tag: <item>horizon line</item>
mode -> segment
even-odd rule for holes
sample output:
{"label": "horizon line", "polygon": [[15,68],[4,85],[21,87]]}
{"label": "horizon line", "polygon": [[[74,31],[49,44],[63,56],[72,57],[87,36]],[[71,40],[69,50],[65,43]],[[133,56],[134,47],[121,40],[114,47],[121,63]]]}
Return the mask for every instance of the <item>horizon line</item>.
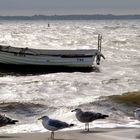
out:
{"label": "horizon line", "polygon": [[94,16],[94,15],[98,16],[102,15],[100,16],[140,16],[140,14],[55,14],[51,15],[43,14],[34,14],[32,15],[0,15],[0,17],[27,17],[40,16]]}

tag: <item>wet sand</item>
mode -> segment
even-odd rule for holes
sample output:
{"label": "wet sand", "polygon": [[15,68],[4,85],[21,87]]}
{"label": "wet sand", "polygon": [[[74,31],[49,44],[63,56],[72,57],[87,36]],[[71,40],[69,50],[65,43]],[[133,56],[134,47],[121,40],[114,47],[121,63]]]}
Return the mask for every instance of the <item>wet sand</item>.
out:
{"label": "wet sand", "polygon": [[[86,132],[82,130],[65,131],[61,131],[55,132],[55,139],[58,140],[136,140],[140,139],[140,129],[138,128],[124,128],[126,129],[122,128],[106,129],[103,129],[97,128],[90,131],[91,132]],[[14,134],[1,134],[0,136],[0,140],[46,140],[50,138],[50,132],[40,133],[36,132],[38,133],[32,133]]]}

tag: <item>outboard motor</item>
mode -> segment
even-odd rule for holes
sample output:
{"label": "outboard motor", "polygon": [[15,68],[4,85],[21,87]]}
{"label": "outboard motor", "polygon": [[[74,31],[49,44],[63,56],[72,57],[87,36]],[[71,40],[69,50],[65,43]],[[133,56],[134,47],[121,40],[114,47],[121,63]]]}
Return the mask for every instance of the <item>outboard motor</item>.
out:
{"label": "outboard motor", "polygon": [[96,64],[99,65],[100,65],[101,58],[99,54],[97,54],[96,59]]}
{"label": "outboard motor", "polygon": [[105,59],[105,56],[100,52],[98,52],[96,56],[96,64],[99,65],[100,65],[101,57],[104,59]]}

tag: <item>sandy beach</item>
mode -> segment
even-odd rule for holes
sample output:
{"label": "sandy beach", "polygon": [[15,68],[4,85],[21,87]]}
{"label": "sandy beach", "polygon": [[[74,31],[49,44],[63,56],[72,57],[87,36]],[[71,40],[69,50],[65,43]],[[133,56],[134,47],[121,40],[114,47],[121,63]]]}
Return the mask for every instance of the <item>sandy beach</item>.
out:
{"label": "sandy beach", "polygon": [[[91,132],[86,132],[82,130],[64,131],[60,131],[55,133],[55,139],[58,140],[133,140],[140,139],[140,129],[132,128],[120,128],[108,129],[104,129],[96,128],[96,129],[89,131]],[[36,132],[38,133],[32,133],[14,134],[1,134],[0,137],[1,140],[45,140],[49,138],[50,136],[50,132],[40,133]]]}

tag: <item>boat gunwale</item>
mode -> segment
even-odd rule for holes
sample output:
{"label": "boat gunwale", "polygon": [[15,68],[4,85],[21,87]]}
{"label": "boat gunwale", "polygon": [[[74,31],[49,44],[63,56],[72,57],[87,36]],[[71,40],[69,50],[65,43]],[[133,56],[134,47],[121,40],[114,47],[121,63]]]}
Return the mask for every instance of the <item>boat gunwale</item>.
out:
{"label": "boat gunwale", "polygon": [[[16,56],[23,56],[25,57],[26,55],[41,56],[55,56],[53,57],[57,56],[55,57],[59,56],[60,58],[60,56],[64,58],[73,57],[92,57],[97,54],[94,54],[97,52],[99,51],[96,49],[84,49],[68,50],[53,50],[39,49],[25,48],[21,48],[9,46],[5,46],[0,45],[0,52],[12,53],[13,54]],[[41,51],[41,52],[45,51],[52,52],[50,51],[54,52],[63,51],[62,55],[61,53],[55,54],[51,53],[53,54],[45,53],[40,53],[32,52],[33,51],[39,51],[37,52]],[[11,48],[17,50],[17,51],[13,51],[8,49]],[[68,54],[64,54],[64,52],[68,52],[69,51],[71,52],[70,54],[66,53]],[[72,52],[76,52],[74,51],[78,51],[76,55],[76,53],[74,54],[72,54]],[[88,53],[83,52],[85,51],[88,51]],[[89,51],[96,52],[94,53],[92,53]],[[78,52],[81,52],[81,54],[78,54]],[[4,50],[5,48],[8,50]],[[27,52],[27,51],[31,51],[31,52]],[[18,51],[19,49],[19,52],[16,52]],[[7,48],[5,47],[9,47]]]}

